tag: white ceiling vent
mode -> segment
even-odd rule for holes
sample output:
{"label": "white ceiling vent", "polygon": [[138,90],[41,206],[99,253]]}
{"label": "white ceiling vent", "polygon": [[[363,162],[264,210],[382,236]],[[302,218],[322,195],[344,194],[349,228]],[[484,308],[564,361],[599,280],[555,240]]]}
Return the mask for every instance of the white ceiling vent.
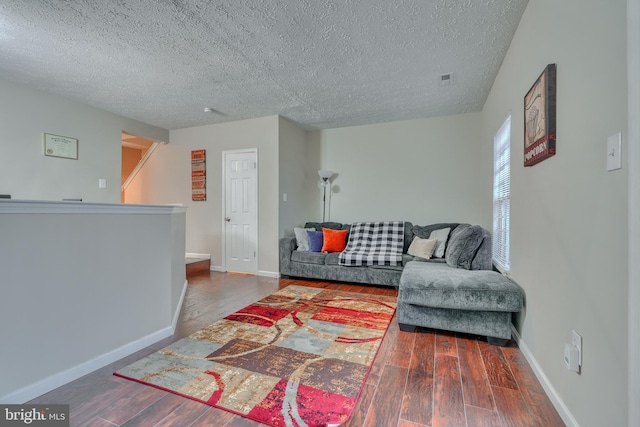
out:
{"label": "white ceiling vent", "polygon": [[448,86],[451,84],[452,78],[452,73],[448,73],[446,74],[442,74],[440,77],[440,85],[443,86]]}

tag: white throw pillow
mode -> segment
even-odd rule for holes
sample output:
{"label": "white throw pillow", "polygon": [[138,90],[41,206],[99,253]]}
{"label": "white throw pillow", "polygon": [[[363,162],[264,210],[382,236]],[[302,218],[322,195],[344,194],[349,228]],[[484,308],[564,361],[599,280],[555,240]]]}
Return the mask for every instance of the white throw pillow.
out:
{"label": "white throw pillow", "polygon": [[434,252],[433,257],[441,258],[444,256],[447,240],[450,232],[450,228],[445,228],[441,229],[435,230],[430,233],[429,239],[435,239],[438,241],[435,248]]}
{"label": "white throw pillow", "polygon": [[413,240],[409,248],[407,253],[410,255],[426,259],[430,259],[433,253],[438,242],[438,239],[423,239],[416,236]]}
{"label": "white throw pillow", "polygon": [[310,228],[294,227],[294,231],[296,239],[297,245],[297,251],[309,251],[309,239],[306,230],[315,231],[315,228]]}

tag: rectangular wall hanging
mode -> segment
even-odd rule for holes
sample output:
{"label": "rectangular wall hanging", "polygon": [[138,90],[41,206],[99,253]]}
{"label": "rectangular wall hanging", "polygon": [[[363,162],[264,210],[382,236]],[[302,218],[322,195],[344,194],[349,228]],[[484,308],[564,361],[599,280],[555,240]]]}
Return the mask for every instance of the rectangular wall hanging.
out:
{"label": "rectangular wall hanging", "polygon": [[49,156],[72,159],[78,160],[78,139],[62,136],[52,134],[44,133],[44,152],[45,156]]}
{"label": "rectangular wall hanging", "polygon": [[532,166],[556,154],[556,64],[549,64],[535,82],[524,98],[524,167]]}
{"label": "rectangular wall hanging", "polygon": [[191,151],[192,184],[192,201],[206,201],[206,150],[195,150]]}

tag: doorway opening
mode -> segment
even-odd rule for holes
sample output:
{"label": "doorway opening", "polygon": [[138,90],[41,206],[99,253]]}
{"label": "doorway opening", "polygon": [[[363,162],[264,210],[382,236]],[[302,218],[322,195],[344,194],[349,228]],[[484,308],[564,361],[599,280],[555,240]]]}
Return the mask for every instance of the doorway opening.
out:
{"label": "doorway opening", "polygon": [[150,139],[133,135],[123,131],[122,133],[121,180],[121,203],[125,203],[142,204],[142,190],[140,186],[128,187],[151,154],[160,143]]}

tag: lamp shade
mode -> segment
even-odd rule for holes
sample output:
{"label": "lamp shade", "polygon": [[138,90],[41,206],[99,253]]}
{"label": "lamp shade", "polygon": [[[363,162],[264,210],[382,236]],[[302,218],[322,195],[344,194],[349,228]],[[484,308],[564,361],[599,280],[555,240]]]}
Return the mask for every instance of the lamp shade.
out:
{"label": "lamp shade", "polygon": [[318,173],[321,178],[325,180],[330,178],[333,174],[333,172],[328,170],[318,170]]}

